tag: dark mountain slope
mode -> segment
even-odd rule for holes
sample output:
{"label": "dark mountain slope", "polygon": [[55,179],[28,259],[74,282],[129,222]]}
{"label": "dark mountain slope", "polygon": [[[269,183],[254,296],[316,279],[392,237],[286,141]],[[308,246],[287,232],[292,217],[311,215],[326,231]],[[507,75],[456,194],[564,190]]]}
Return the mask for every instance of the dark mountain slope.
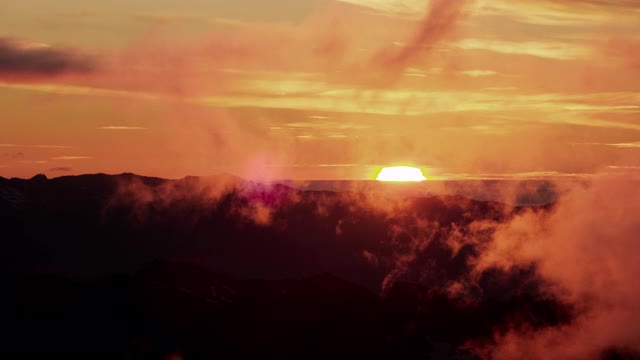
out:
{"label": "dark mountain slope", "polygon": [[[546,212],[553,207],[521,208],[451,196],[416,198],[386,194],[295,190],[286,186],[255,183],[232,177],[168,180],[125,174],[112,176],[100,174],[50,179],[40,176],[28,180],[0,179],[0,225],[3,229],[0,284],[6,295],[0,299],[0,311],[7,333],[0,347],[15,357],[41,357],[53,353],[71,358],[97,358],[162,359],[171,354],[189,359],[204,359],[238,357],[285,359],[310,358],[362,359],[385,358],[474,358],[463,349],[469,341],[490,342],[493,334],[511,327],[538,328],[571,322],[580,311],[545,294],[535,267],[484,271],[479,278],[470,279],[474,258],[490,240],[497,226],[522,211]],[[614,349],[605,356],[633,356]]]}

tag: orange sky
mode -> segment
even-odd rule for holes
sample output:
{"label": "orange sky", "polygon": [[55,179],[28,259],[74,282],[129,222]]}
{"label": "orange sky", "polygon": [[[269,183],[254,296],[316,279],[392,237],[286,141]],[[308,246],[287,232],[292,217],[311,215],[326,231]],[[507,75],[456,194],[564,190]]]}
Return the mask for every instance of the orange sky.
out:
{"label": "orange sky", "polygon": [[337,179],[369,179],[380,165],[407,164],[423,167],[428,177],[435,179],[573,177],[606,173],[640,175],[640,3],[634,0],[528,0],[518,1],[496,0],[182,0],[116,0],[106,3],[78,0],[25,0],[0,3],[0,177],[29,177],[41,172],[51,176],[99,172],[114,173],[127,172],[166,177],[231,173],[252,178]]}

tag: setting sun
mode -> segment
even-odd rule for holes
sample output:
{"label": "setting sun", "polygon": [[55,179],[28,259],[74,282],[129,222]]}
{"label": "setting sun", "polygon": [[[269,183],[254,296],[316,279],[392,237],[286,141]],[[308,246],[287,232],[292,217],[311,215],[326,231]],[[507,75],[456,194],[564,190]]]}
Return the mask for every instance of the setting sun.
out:
{"label": "setting sun", "polygon": [[378,181],[396,182],[419,182],[427,180],[427,179],[423,174],[421,169],[413,167],[403,166],[399,166],[395,167],[391,167],[383,168],[378,175],[377,178]]}

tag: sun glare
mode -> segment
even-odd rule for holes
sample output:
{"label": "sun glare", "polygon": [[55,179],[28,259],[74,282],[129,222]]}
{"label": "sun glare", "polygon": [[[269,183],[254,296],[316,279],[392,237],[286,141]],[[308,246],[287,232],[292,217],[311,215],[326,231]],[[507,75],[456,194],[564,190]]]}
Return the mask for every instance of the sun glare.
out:
{"label": "sun glare", "polygon": [[398,166],[396,167],[391,167],[383,168],[378,175],[377,178],[378,181],[395,182],[418,182],[428,180],[423,174],[421,169],[413,167],[403,166]]}

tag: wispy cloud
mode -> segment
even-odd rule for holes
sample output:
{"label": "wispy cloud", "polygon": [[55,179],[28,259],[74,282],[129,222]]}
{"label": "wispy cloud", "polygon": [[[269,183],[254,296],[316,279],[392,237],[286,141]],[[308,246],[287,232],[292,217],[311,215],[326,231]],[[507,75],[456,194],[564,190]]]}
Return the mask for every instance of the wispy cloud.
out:
{"label": "wispy cloud", "polygon": [[498,75],[499,73],[495,71],[489,70],[468,70],[464,71],[461,71],[460,74],[476,78],[477,77],[488,77]]}
{"label": "wispy cloud", "polygon": [[71,148],[71,146],[63,145],[29,145],[9,144],[0,144],[0,147],[23,147],[30,148],[51,149],[58,149]]}
{"label": "wispy cloud", "polygon": [[[192,103],[214,106],[243,107],[247,106],[318,111],[336,111],[344,113],[361,113],[414,116],[441,113],[482,112],[521,112],[521,118],[536,116],[537,121],[552,123],[570,123],[576,125],[613,127],[635,129],[640,128],[638,124],[592,118],[594,110],[601,112],[632,111],[636,109],[636,105],[627,105],[637,101],[637,93],[614,93],[567,94],[553,93],[529,94],[511,94],[507,99],[501,92],[473,91],[422,91],[414,89],[375,90],[364,90],[343,87],[332,90],[327,90],[317,94],[293,93],[286,96],[276,97],[252,95],[218,96],[189,99]],[[324,128],[337,127],[347,128],[354,126],[341,125],[328,122],[298,122],[291,125],[295,127]],[[503,87],[504,92],[512,89]]]}
{"label": "wispy cloud", "polygon": [[607,144],[607,145],[619,148],[640,148],[640,142],[631,142],[629,143],[619,143]]}
{"label": "wispy cloud", "polygon": [[607,167],[610,169],[619,170],[640,170],[640,166],[628,165],[611,165]]}
{"label": "wispy cloud", "polygon": [[533,41],[512,41],[492,39],[467,38],[453,43],[453,46],[465,50],[484,50],[506,54],[525,55],[558,60],[586,59],[590,57],[593,51],[588,47],[574,43]]}
{"label": "wispy cloud", "polygon": [[340,1],[368,8],[391,15],[398,15],[403,16],[418,17],[426,11],[426,2],[421,0],[338,0]]}
{"label": "wispy cloud", "polygon": [[412,64],[419,56],[427,52],[430,52],[452,32],[456,29],[457,24],[468,15],[468,6],[473,2],[470,0],[430,0],[426,16],[422,19],[417,28],[417,31],[407,44],[401,47],[399,51],[394,51],[397,49],[385,49],[377,54],[376,58],[384,67],[386,72],[393,71],[401,71]]}
{"label": "wispy cloud", "polygon": [[19,162],[21,163],[32,164],[44,164],[49,162],[45,160],[23,160]]}
{"label": "wispy cloud", "polygon": [[70,172],[74,170],[70,167],[52,167],[54,168],[49,168],[48,171],[53,172]]}
{"label": "wispy cloud", "polygon": [[[482,15],[497,16],[501,16],[511,20],[527,24],[531,24],[549,26],[573,26],[598,25],[604,23],[607,19],[606,14],[601,13],[582,13],[575,11],[569,11],[562,6],[549,6],[551,2],[544,0],[535,2],[531,1],[520,1],[516,3],[511,1],[499,0],[495,0],[490,2],[486,2],[480,11]],[[569,4],[573,1],[567,1]]]}
{"label": "wispy cloud", "polygon": [[290,167],[294,168],[299,167],[310,167],[331,168],[339,168],[362,167],[369,167],[375,165],[371,165],[352,163],[345,163],[343,164],[282,164],[266,165],[269,167]]}
{"label": "wispy cloud", "polygon": [[[606,128],[623,129],[640,131],[640,124],[630,123],[593,118],[586,116],[565,116],[562,121],[568,124],[584,126],[597,127]],[[552,122],[554,120],[546,120]]]}
{"label": "wispy cloud", "polygon": [[285,124],[290,128],[300,128],[331,129],[339,129],[343,130],[348,129],[363,129],[370,128],[370,125],[360,124],[348,122],[297,122]]}
{"label": "wispy cloud", "polygon": [[145,127],[127,126],[101,126],[103,127],[99,127],[96,129],[107,130],[145,130],[149,129]]}
{"label": "wispy cloud", "polygon": [[61,145],[28,145],[28,147],[38,148],[49,149],[61,149],[70,148],[73,146]]}
{"label": "wispy cloud", "polygon": [[506,19],[526,24],[560,28],[558,27],[573,28],[598,27],[613,22],[617,24],[630,25],[637,24],[637,17],[640,13],[640,7],[638,2],[634,0],[569,0],[565,1],[545,0],[524,0],[516,2],[507,0],[484,1],[479,13],[484,16],[500,16]]}
{"label": "wispy cloud", "polygon": [[156,23],[170,23],[179,22],[196,21],[203,18],[203,14],[187,13],[157,13],[144,13],[134,14],[132,17],[139,20],[147,22]]}
{"label": "wispy cloud", "polygon": [[61,95],[93,96],[116,97],[120,97],[134,99],[159,101],[157,100],[170,101],[179,101],[179,98],[143,90],[134,91],[102,88],[98,87],[81,85],[74,85],[50,83],[18,83],[4,82],[0,81],[0,88],[34,91],[52,94]]}
{"label": "wispy cloud", "polygon": [[64,161],[77,160],[92,159],[92,157],[86,156],[75,156],[67,155],[65,156],[60,156],[52,158],[52,160],[60,160]]}
{"label": "wispy cloud", "polygon": [[594,174],[584,173],[576,173],[553,171],[532,171],[534,172],[512,173],[442,173],[431,178],[434,180],[545,180],[561,178],[589,178]]}

